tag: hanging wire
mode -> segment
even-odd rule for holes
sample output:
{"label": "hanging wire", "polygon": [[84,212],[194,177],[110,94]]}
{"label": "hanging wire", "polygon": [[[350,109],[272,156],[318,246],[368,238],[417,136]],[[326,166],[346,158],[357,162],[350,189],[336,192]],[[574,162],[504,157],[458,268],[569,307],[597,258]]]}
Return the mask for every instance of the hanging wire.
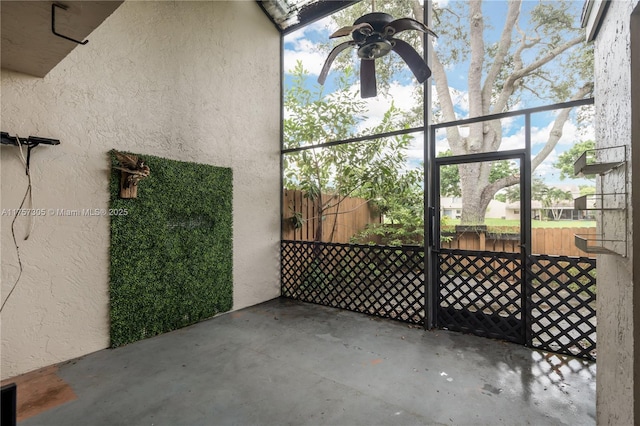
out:
{"label": "hanging wire", "polygon": [[[33,193],[33,189],[31,177],[31,172],[29,163],[25,157],[22,148],[19,137],[16,135],[18,142],[19,151],[20,157],[26,172],[28,179],[28,186],[25,195],[29,194],[29,206],[32,210],[34,208]],[[28,215],[30,218],[30,226],[26,236],[25,235],[24,241],[28,240],[34,229],[35,225],[35,215]]]}
{"label": "hanging wire", "polygon": [[[23,271],[23,265],[21,259],[20,252],[15,233],[15,223],[20,214],[16,213],[11,224],[11,232],[16,251],[19,268],[19,274],[9,293],[0,307],[0,313],[3,310],[7,302],[11,296],[21,278]],[[28,179],[28,185],[23,198],[17,211],[21,211],[28,196],[30,205],[33,208],[33,199],[32,186],[31,173],[22,149],[22,145],[19,137],[16,133],[16,138],[19,149],[20,158],[25,168]],[[24,239],[27,240],[33,230],[35,223],[33,219],[33,215],[29,215],[31,218],[31,226]]]}

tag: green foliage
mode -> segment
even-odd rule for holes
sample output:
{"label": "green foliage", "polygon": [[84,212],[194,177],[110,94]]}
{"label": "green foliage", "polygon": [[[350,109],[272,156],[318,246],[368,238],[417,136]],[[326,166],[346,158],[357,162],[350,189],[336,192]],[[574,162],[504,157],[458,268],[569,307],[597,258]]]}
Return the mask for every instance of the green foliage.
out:
{"label": "green foliage", "polygon": [[[200,164],[182,162],[144,155],[144,160],[151,170],[151,176],[139,183],[137,199],[119,199],[120,171],[112,170],[110,185],[110,208],[128,214],[111,216],[110,318],[111,322],[111,346],[116,347],[191,324],[232,308],[232,169]],[[118,163],[111,154],[112,165]]]}
{"label": "green foliage", "polygon": [[308,85],[309,74],[299,60],[291,72],[292,82],[286,89],[284,101],[285,117],[283,122],[284,148],[293,148],[349,138],[356,135],[356,126],[358,122],[365,118],[365,103],[358,97],[349,92],[350,81],[354,76],[353,70],[348,68],[344,71],[338,83],[338,90],[326,97],[318,83],[312,86]]}
{"label": "green foliage", "polygon": [[594,186],[584,185],[579,185],[579,189],[580,193],[581,196],[590,195],[592,195],[596,193],[596,189]]}
{"label": "green foliage", "polygon": [[587,276],[585,276],[583,271],[575,267],[570,267],[568,272],[573,282],[568,285],[568,287],[571,291],[576,292],[580,291],[581,297],[587,297],[597,294],[597,288],[596,284],[597,278],[597,268],[590,269]]}
{"label": "green foliage", "polygon": [[[423,214],[422,189],[423,175],[421,170],[403,170],[407,161],[407,150],[411,142],[410,135],[397,136],[292,153],[284,156],[284,188],[304,190],[308,198],[316,203],[315,210],[318,218],[323,218],[326,211],[340,205],[346,197],[360,197],[374,202],[383,214],[393,221],[422,218]],[[302,147],[342,139],[359,134],[376,134],[407,127],[406,116],[392,104],[383,117],[374,127],[358,132],[358,125],[364,118],[365,103],[358,94],[349,90],[352,70],[347,69],[339,82],[336,92],[325,98],[318,87],[307,85],[308,73],[299,62],[292,72],[292,83],[285,93],[284,148]],[[299,212],[293,212],[294,227],[310,219]],[[325,240],[322,235],[315,235],[319,239]],[[328,196],[321,200],[320,193]]]}
{"label": "green foliage", "polygon": [[423,235],[424,231],[422,227],[409,226],[402,224],[398,225],[392,224],[369,224],[365,229],[353,237],[351,241],[354,243],[363,243],[376,244],[390,246],[415,245],[423,245]]}
{"label": "green foliage", "polygon": [[[544,207],[550,207],[555,205],[561,201],[572,200],[573,197],[570,191],[566,191],[556,187],[550,187],[541,179],[537,177],[534,177],[531,185],[531,196],[532,200],[540,201]],[[501,192],[500,197],[496,196],[495,198],[505,202],[514,202],[520,200],[520,185],[514,185]]]}
{"label": "green foliage", "polygon": [[567,201],[573,199],[572,195],[570,191],[566,191],[555,187],[546,187],[542,194],[541,201],[545,207],[550,207],[556,204],[561,201]]}
{"label": "green foliage", "polygon": [[[589,269],[588,275],[585,275],[583,268],[579,269],[575,267],[571,267],[564,273],[559,274],[548,281],[546,285],[560,294],[565,289],[572,293],[577,293],[579,297],[584,299],[596,296],[597,292],[597,286],[596,282],[597,278],[597,269],[595,268]],[[540,286],[540,281],[535,278],[532,282],[535,287]]]}
{"label": "green foliage", "polygon": [[334,277],[331,273],[327,273],[321,262],[317,259],[314,259],[308,267],[303,276],[302,282],[300,285],[300,290],[305,291],[303,290],[316,289],[314,290],[323,289],[325,286],[332,285]]}
{"label": "green foliage", "polygon": [[[489,14],[489,2],[461,1],[434,2],[432,27],[439,37],[432,45],[432,65],[436,104],[432,110],[435,123],[458,119],[456,92],[452,89],[453,75],[447,75],[447,70],[464,71],[468,73],[470,87],[460,89],[468,95],[469,113],[476,116],[507,111],[529,102],[557,102],[586,97],[593,89],[593,45],[584,41],[584,29],[578,27],[580,8],[571,0],[528,2],[502,2],[505,16],[514,17],[501,22],[495,19],[503,14]],[[477,171],[461,166],[463,173],[459,174],[455,165],[444,169],[443,195],[458,196],[464,194],[465,202],[462,209],[462,218],[465,223],[476,223],[478,212],[484,211],[491,197],[487,190],[496,192],[511,184],[517,172],[505,175],[500,179],[493,173],[487,173],[488,165]],[[456,155],[497,151],[503,140],[501,126],[488,123],[487,128],[467,136],[448,134],[448,141]],[[375,63],[379,93],[388,93],[394,80],[399,80],[397,71],[406,72],[406,66],[398,55],[388,55]],[[405,16],[422,20],[424,2],[416,0],[375,0],[376,11],[386,12],[397,18]],[[337,28],[351,23],[362,14],[370,11],[371,2],[362,2],[331,16]],[[399,35],[420,51],[424,40],[418,32],[407,31]],[[332,72],[337,73],[343,68],[353,67],[353,55],[339,55]],[[551,152],[559,140],[550,134],[543,152]],[[582,107],[576,114],[579,124],[587,119]],[[567,116],[559,115],[555,122],[560,124],[567,120]],[[474,143],[470,143],[470,137],[479,138]]]}
{"label": "green foliage", "polygon": [[[595,149],[595,142],[592,140],[584,140],[576,143],[568,150],[558,156],[558,160],[554,163],[554,167],[560,170],[560,179],[572,178],[576,178],[574,170],[574,162],[586,151]],[[595,180],[595,175],[587,175],[579,177],[588,179]]]}
{"label": "green foliage", "polygon": [[303,227],[305,221],[301,212],[294,211],[291,216],[290,220],[295,229],[299,229]]}
{"label": "green foliage", "polygon": [[385,216],[385,224],[370,224],[363,230],[352,237],[351,241],[355,243],[371,243],[394,246],[407,245],[423,245],[424,206],[422,185],[424,177],[424,164],[421,164],[421,168],[407,171],[399,175],[391,175],[387,178],[386,185],[377,192],[369,194],[379,210]]}
{"label": "green foliage", "polygon": [[[440,192],[442,196],[453,197],[461,197],[460,177],[458,165],[445,165],[440,167],[439,171],[440,175]],[[449,149],[438,154],[438,157],[447,157],[452,156],[452,151]]]}
{"label": "green foliage", "polygon": [[[420,246],[424,246],[424,220],[422,215],[419,219],[416,217],[408,217],[407,220],[398,222],[398,224],[391,223],[375,224],[370,224],[363,230],[352,237],[351,242],[363,244],[376,244],[390,246],[415,245]],[[446,216],[442,216],[440,220],[441,232],[440,241],[447,242],[452,240],[452,236],[444,234],[452,231],[454,227],[451,224],[451,219]]]}

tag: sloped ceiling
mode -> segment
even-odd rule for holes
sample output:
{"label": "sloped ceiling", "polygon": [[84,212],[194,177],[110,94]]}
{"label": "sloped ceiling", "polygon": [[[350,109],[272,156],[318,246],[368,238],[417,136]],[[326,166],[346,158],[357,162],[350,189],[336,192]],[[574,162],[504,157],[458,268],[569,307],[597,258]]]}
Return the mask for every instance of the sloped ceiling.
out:
{"label": "sloped ceiling", "polygon": [[[1,67],[38,77],[44,77],[50,71],[75,48],[82,48],[82,46],[69,40],[56,36],[52,31],[52,1],[9,1],[1,0],[0,4],[1,26]],[[67,9],[56,8],[55,24],[57,32],[71,38],[82,41],[124,2],[120,1],[69,1],[55,3],[67,7]]]}
{"label": "sloped ceiling", "polygon": [[340,10],[353,4],[357,3],[362,0],[256,0],[265,12],[280,31],[285,34]]}
{"label": "sloped ceiling", "polygon": [[[52,1],[17,1],[1,0],[0,4],[1,30],[1,67],[38,77],[44,77],[74,49],[83,47],[69,40],[56,36],[52,31]],[[282,33],[287,33],[355,3],[361,0],[256,0],[267,15]],[[54,3],[64,6],[66,10],[56,8],[56,32],[76,40],[83,41],[110,15],[122,4],[123,0],[108,0],[68,1]]]}

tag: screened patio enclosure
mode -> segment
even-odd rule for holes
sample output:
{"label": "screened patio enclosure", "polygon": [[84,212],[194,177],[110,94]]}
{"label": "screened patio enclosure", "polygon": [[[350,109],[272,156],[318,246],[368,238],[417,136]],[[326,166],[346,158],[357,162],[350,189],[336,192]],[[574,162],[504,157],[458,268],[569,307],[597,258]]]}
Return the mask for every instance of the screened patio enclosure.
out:
{"label": "screened patio enclosure", "polygon": [[[301,191],[296,199],[292,190],[286,190],[283,199],[283,237],[281,248],[282,276],[282,296],[294,299],[406,322],[420,327],[446,329],[499,339],[549,351],[591,359],[596,358],[595,258],[563,243],[543,246],[550,236],[532,231],[531,121],[537,115],[590,105],[594,99],[578,101],[428,126],[425,134],[424,225],[420,230],[412,229],[407,232],[421,235],[422,244],[408,237],[413,244],[385,240],[385,235],[366,231],[382,227],[385,218],[376,209],[376,200],[358,199],[343,212],[321,208],[331,205],[331,197],[314,197]],[[443,208],[446,178],[453,168],[491,166],[497,162],[517,170],[515,188],[517,222],[499,233],[484,225],[467,226],[450,224]],[[446,143],[446,131],[451,128],[464,129],[476,124],[498,123],[522,119],[524,132],[514,149],[457,156],[436,156],[436,145]],[[385,134],[283,150],[284,157],[314,150],[334,150],[349,144],[365,144],[369,140],[401,136],[405,131]],[[349,229],[350,238],[341,235],[342,242],[331,241],[332,229]],[[562,239],[564,230],[551,229],[555,240]],[[352,212],[366,210],[367,224]],[[423,129],[417,128],[405,132],[419,134]]]}

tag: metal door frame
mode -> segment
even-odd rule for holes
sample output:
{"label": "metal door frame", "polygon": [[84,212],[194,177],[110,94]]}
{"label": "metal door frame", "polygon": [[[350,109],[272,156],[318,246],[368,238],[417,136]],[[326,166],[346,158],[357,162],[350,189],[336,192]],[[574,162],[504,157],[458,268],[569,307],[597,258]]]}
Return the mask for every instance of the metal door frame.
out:
{"label": "metal door frame", "polygon": [[[523,116],[525,121],[524,150],[517,150],[518,154],[524,151],[524,161],[521,165],[521,182],[524,175],[524,185],[521,184],[521,233],[523,237],[522,246],[523,260],[527,260],[530,252],[531,230],[531,177],[532,173],[531,162],[531,115],[540,112],[570,108],[586,105],[593,105],[594,98],[582,99],[520,110],[500,113],[436,124],[427,124],[425,130],[424,157],[425,162],[424,185],[425,190],[424,205],[425,274],[426,280],[425,296],[426,315],[425,328],[434,328],[436,324],[436,313],[434,300],[437,300],[437,295],[434,290],[433,277],[438,266],[434,261],[433,244],[434,233],[433,220],[436,204],[436,192],[439,193],[439,188],[434,185],[435,176],[436,148],[436,130],[454,126],[465,125],[510,117]],[[531,345],[531,331],[525,323],[526,331],[526,344]],[[495,153],[491,152],[486,154],[476,154],[480,160]],[[529,268],[525,268],[526,275],[526,283],[530,282]],[[425,110],[425,123],[429,123],[429,116]],[[496,151],[502,155],[507,155],[510,151]],[[449,159],[462,159],[467,156],[449,157]],[[528,321],[528,311],[524,321]],[[522,306],[528,310],[528,306]]]}
{"label": "metal door frame", "polygon": [[520,285],[519,294],[521,314],[519,330],[520,339],[523,344],[527,341],[526,331],[527,311],[528,313],[526,285],[527,281],[526,270],[531,222],[531,215],[525,213],[531,209],[525,206],[527,198],[525,194],[527,185],[525,177],[526,170],[530,168],[530,158],[527,154],[525,149],[502,151],[436,158],[432,162],[433,180],[432,178],[433,187],[429,218],[429,225],[431,238],[428,240],[432,267],[429,271],[430,280],[428,286],[432,295],[427,309],[433,313],[433,317],[428,319],[433,321],[432,326],[438,326],[439,297],[441,284],[438,257],[440,253],[440,221],[441,217],[440,210],[440,175],[439,171],[441,166],[508,160],[519,160],[520,210],[520,262],[519,266],[520,278]]}

